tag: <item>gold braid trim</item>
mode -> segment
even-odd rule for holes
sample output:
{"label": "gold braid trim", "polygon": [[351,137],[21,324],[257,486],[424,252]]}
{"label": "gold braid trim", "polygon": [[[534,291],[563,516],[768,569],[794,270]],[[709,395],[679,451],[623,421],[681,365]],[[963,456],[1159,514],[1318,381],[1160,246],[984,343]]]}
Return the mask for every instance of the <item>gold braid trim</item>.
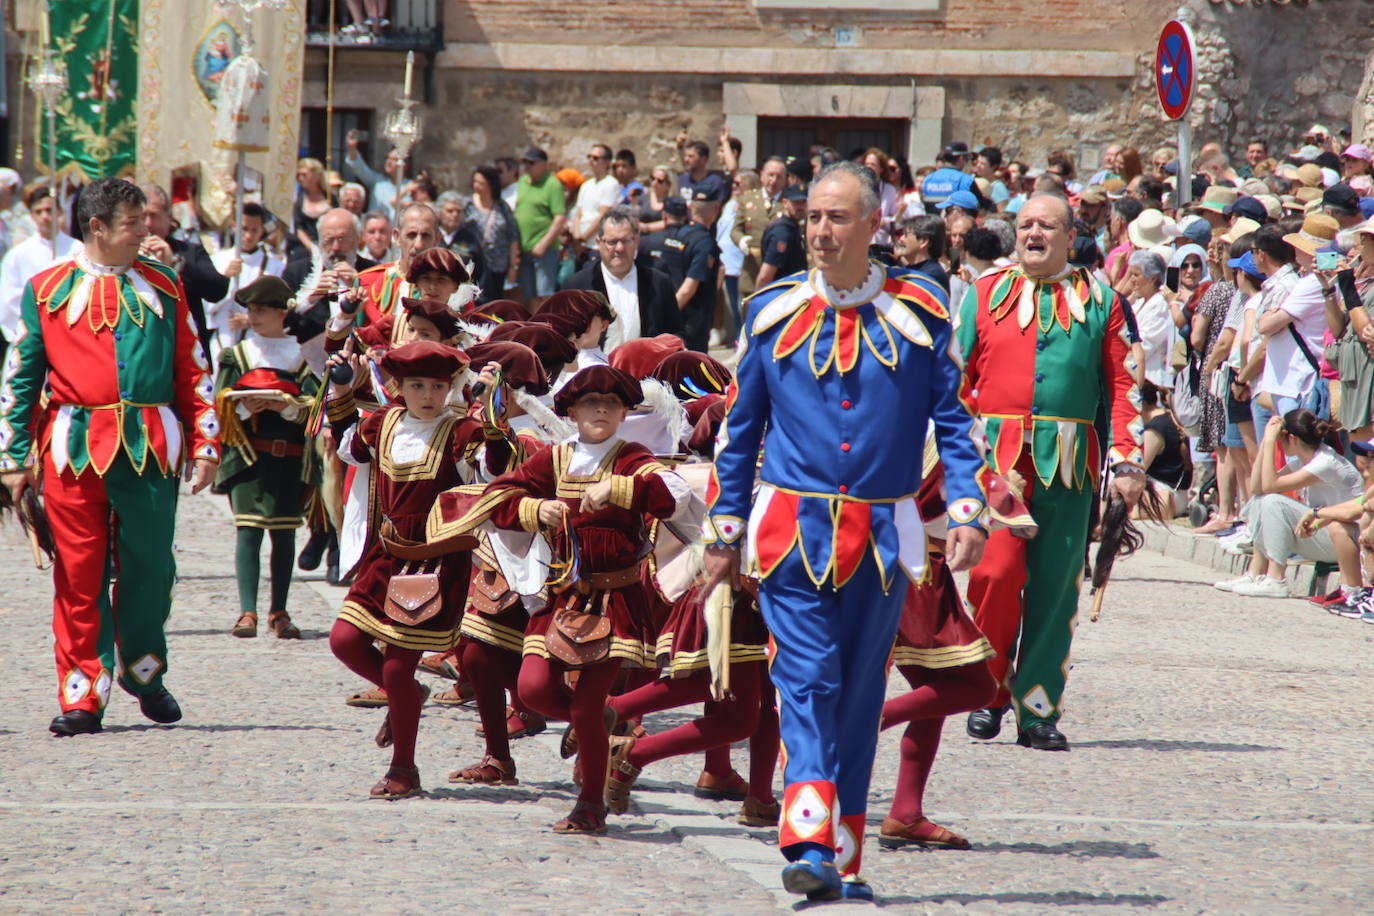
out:
{"label": "gold braid trim", "polygon": [[611,484],[610,502],[619,508],[629,510],[633,508],[635,485],[634,477],[623,475],[611,475],[609,479]]}
{"label": "gold braid trim", "polygon": [[540,531],[539,509],[544,500],[530,497],[522,497],[518,505],[518,518],[523,529],[532,532]]}

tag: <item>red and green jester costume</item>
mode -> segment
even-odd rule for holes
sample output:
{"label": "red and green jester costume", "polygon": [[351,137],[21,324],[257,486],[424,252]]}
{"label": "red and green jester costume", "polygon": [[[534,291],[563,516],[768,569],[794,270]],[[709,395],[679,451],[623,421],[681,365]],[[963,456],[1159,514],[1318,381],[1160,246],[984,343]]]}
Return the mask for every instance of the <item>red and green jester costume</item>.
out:
{"label": "red and green jester costume", "polygon": [[[1140,463],[1142,429],[1122,303],[1115,293],[1084,269],[1071,270],[1052,279],[1036,281],[1012,265],[977,280],[963,302],[956,336],[965,364],[966,399],[984,423],[992,469],[1005,477],[1015,470],[1027,481],[1024,497],[1040,531],[1030,542],[1001,529],[990,534],[983,559],[971,573],[967,596],[975,611],[975,620],[997,653],[989,663],[1000,685],[994,707],[1014,702],[1021,731],[1037,719],[1056,723],[1060,717],[1088,529],[1091,500],[1103,462],[1093,424],[1100,405],[1105,405],[1111,435],[1106,464]],[[1014,676],[1009,681],[1010,649],[1021,632]]]}
{"label": "red and green jester costume", "polygon": [[114,678],[138,697],[159,691],[167,665],[164,625],[169,613],[174,572],[172,549],[179,470],[189,458],[219,460],[218,423],[213,406],[213,387],[177,273],[143,257],[126,270],[101,269],[80,255],[37,274],[24,290],[19,333],[7,356],[0,398],[0,472],[32,468],[39,478],[56,544],[54,622],[60,705],[64,712],[80,709],[101,716]]}

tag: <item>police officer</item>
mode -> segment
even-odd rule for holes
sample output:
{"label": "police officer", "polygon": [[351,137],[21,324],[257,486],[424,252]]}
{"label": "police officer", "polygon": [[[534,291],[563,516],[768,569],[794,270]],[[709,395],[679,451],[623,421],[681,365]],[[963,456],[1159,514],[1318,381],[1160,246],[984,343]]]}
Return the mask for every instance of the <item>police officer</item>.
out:
{"label": "police officer", "polygon": [[641,252],[649,257],[654,267],[668,274],[676,293],[677,304],[682,313],[684,341],[689,349],[706,353],[717,299],[717,273],[719,254],[714,232],[710,228],[720,211],[720,203],[707,191],[697,190],[691,203],[670,197],[664,204],[665,228],[645,237],[641,244]]}
{"label": "police officer", "polygon": [[766,229],[760,244],[762,264],[757,275],[756,286],[761,289],[775,280],[806,269],[808,265],[801,224],[805,215],[807,194],[801,187],[788,187],[781,193],[781,213]]}

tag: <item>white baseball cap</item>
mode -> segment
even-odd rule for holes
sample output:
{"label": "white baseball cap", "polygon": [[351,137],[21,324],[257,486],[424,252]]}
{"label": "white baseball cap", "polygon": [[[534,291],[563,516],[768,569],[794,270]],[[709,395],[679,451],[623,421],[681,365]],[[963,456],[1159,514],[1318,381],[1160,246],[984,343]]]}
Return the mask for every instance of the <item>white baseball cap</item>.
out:
{"label": "white baseball cap", "polygon": [[0,168],[0,186],[15,187],[21,184],[22,180],[18,172],[8,167]]}

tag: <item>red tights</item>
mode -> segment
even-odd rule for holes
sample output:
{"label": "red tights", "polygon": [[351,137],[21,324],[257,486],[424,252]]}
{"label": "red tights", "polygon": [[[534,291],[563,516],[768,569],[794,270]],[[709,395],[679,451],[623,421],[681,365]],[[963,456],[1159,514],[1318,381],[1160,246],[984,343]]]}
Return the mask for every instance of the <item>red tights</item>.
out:
{"label": "red tights", "polygon": [[511,760],[510,745],[507,731],[506,690],[515,695],[520,667],[520,655],[516,652],[466,637],[462,640],[460,658],[463,672],[473,687],[475,699],[485,736],[486,754],[504,761]]}
{"label": "red tights", "polygon": [[904,722],[908,723],[900,743],[900,763],[890,816],[904,824],[910,824],[923,817],[923,797],[928,777],[938,750],[944,721],[947,716],[982,708],[992,702],[997,686],[986,661],[947,669],[930,669],[912,666],[898,668],[912,688],[909,692],[887,701],[882,710],[881,728],[885,729]]}
{"label": "red tights", "polygon": [[661,759],[707,750],[707,770],[722,775],[730,773],[729,749],[734,742],[750,738],[750,794],[762,801],[773,800],[772,784],[779,744],[777,714],[767,676],[765,662],[732,665],[732,700],[714,702],[709,700],[709,674],[704,670],[686,678],[660,679],[608,701],[622,719],[705,701],[704,715],[689,723],[638,740],[628,758],[632,764],[642,767]]}
{"label": "red tights", "polygon": [[[612,658],[580,669],[575,687],[570,692],[564,682],[565,666],[554,660],[532,654],[524,656],[518,675],[518,695],[528,707],[547,718],[570,722],[576,731],[581,759],[582,781],[579,802],[602,805],[609,747],[603,712],[610,690],[621,669],[621,658]],[[500,726],[504,730],[504,717]]]}
{"label": "red tights", "polygon": [[422,655],[420,651],[388,645],[384,654],[375,647],[373,637],[349,622],[338,618],[331,629],[330,646],[333,653],[349,670],[384,690],[388,698],[388,711],[393,739],[391,768],[413,768],[421,705],[419,690],[415,680],[417,665]]}

